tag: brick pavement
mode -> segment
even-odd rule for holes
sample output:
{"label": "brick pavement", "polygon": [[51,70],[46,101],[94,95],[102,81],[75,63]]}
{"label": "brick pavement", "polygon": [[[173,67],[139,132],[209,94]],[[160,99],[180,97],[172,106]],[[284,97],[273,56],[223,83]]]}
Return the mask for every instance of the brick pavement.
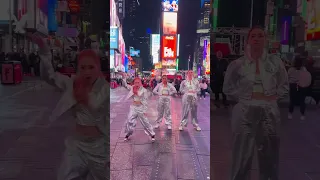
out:
{"label": "brick pavement", "polygon": [[[1,100],[0,119],[0,180],[56,180],[56,170],[60,163],[63,150],[64,150],[64,139],[68,134],[71,122],[68,122],[64,116],[54,123],[53,123],[51,127],[47,127],[48,123],[48,115],[52,110],[60,96],[61,92],[58,91],[47,85],[43,85],[36,88],[31,88],[25,91],[24,91],[24,86],[16,86],[15,92],[10,92],[16,95],[4,94],[11,97]],[[22,93],[16,93],[22,91]]]}
{"label": "brick pavement", "polygon": [[[314,107],[310,107],[304,123],[299,120],[299,114],[297,108],[294,120],[287,120],[287,108],[281,108],[281,114],[282,120],[281,133],[280,156],[280,180],[320,180],[320,136],[319,109],[315,109]],[[212,109],[211,119],[212,118],[211,134],[212,132],[211,145],[211,157],[212,165],[211,167],[213,172],[212,177],[213,179],[222,180],[228,180],[231,158],[231,135],[230,120],[231,109],[214,109],[211,105]],[[253,180],[258,180],[258,172],[257,159],[255,158],[252,168],[252,172]]]}
{"label": "brick pavement", "polygon": [[[111,155],[111,180],[118,180],[172,180],[183,179],[188,180],[195,179],[197,180],[210,179],[209,156],[210,158],[210,124],[209,99],[201,100],[198,109],[199,123],[202,129],[202,132],[197,132],[190,126],[183,132],[179,132],[178,128],[181,115],[181,98],[173,98],[172,108],[173,130],[169,132],[163,124],[158,131],[156,129],[156,142],[152,144],[142,128],[141,124],[138,123],[135,131],[129,142],[123,142],[124,136],[124,124],[127,117],[129,105],[128,101],[123,101],[123,97],[129,92],[121,87],[111,91],[111,97],[113,97],[113,101],[111,101],[111,128],[110,133]],[[156,108],[156,97],[152,97],[149,103],[149,107],[147,115],[151,122],[154,122],[157,115]]]}

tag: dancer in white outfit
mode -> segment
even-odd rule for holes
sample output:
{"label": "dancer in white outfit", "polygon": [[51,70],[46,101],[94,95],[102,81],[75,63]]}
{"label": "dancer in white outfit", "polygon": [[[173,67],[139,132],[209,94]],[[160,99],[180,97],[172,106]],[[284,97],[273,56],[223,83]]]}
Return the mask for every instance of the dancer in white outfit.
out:
{"label": "dancer in white outfit", "polygon": [[162,122],[163,116],[165,119],[165,124],[166,124],[168,129],[171,130],[172,128],[172,121],[170,107],[171,109],[171,95],[176,94],[177,92],[174,86],[171,84],[167,82],[167,77],[168,76],[164,75],[162,77],[162,82],[160,83],[154,88],[153,93],[159,95],[158,105],[157,110],[158,108],[158,116],[156,122],[155,128],[159,128],[160,124]]}
{"label": "dancer in white outfit", "polygon": [[61,166],[58,172],[58,180],[86,179],[87,180],[105,180],[109,178],[109,169],[110,165],[109,156],[110,151],[109,140],[109,129],[110,125],[108,121],[107,123],[109,104],[108,100],[109,96],[109,85],[102,75],[100,69],[100,57],[92,50],[87,50],[81,51],[78,57],[78,71],[75,77],[71,78],[54,71],[51,62],[52,55],[46,42],[40,37],[36,36],[32,36],[33,40],[37,43],[40,49],[41,67],[41,74],[42,78],[52,85],[64,91],[64,94],[54,110],[50,118],[52,122],[68,110],[72,110],[76,118],[70,117],[70,120],[75,120],[75,132],[72,136],[67,138],[65,142],[66,148]]}
{"label": "dancer in white outfit", "polygon": [[186,80],[182,81],[180,88],[180,92],[181,91],[183,95],[182,100],[182,117],[180,125],[179,130],[182,131],[184,126],[187,126],[189,112],[191,112],[191,117],[192,123],[194,127],[197,131],[201,131],[201,129],[198,124],[197,113],[197,109],[198,101],[197,94],[200,90],[199,80],[195,79],[194,80],[194,75],[193,71],[188,71],[187,78]]}
{"label": "dancer in white outfit", "polygon": [[144,128],[145,132],[151,137],[152,142],[156,141],[155,140],[155,133],[152,126],[147,118],[145,114],[146,113],[148,108],[147,101],[149,95],[148,91],[144,88],[142,87],[142,83],[140,78],[135,78],[133,82],[134,82],[134,86],[128,86],[130,90],[130,91],[126,99],[133,98],[133,102],[131,106],[130,104],[130,111],[129,109],[128,119],[126,123],[125,130],[126,136],[124,140],[127,141],[129,138],[133,133],[135,126],[136,128],[137,118],[141,123]]}

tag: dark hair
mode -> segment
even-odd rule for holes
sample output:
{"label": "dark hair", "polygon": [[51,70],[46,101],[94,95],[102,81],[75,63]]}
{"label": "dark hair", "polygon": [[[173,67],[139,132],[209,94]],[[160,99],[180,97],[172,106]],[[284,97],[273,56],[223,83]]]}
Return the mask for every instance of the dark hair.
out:
{"label": "dark hair", "polygon": [[263,27],[258,25],[254,26],[248,31],[247,37],[247,41],[249,39],[250,35],[253,30],[258,29],[263,30],[261,31],[265,32]]}
{"label": "dark hair", "polygon": [[294,68],[297,68],[295,69],[300,70],[304,65],[304,58],[300,57],[296,57],[294,61]]}
{"label": "dark hair", "polygon": [[203,83],[207,82],[203,79],[202,82]]}

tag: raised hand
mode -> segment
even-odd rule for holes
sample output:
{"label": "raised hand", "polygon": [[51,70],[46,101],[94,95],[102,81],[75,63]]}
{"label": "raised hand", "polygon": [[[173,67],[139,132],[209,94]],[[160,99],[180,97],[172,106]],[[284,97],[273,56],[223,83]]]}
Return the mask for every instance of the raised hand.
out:
{"label": "raised hand", "polygon": [[41,52],[42,51],[50,51],[50,49],[46,40],[38,35],[34,34],[33,34],[29,36],[32,40],[32,41],[38,45]]}

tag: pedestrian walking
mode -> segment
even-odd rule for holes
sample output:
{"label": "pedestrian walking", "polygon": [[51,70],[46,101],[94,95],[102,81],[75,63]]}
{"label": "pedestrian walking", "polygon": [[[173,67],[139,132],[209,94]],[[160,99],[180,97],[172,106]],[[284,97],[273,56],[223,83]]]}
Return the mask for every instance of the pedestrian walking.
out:
{"label": "pedestrian walking", "polygon": [[307,70],[303,63],[304,59],[305,58],[297,57],[294,62],[294,66],[290,68],[289,68],[288,72],[289,84],[289,91],[290,99],[289,110],[288,119],[292,119],[292,114],[294,111],[294,107],[297,105],[301,106],[300,107],[300,111],[301,115],[300,119],[303,120],[305,119],[305,113],[306,107],[305,100],[308,92],[308,88],[311,84],[311,79],[312,81],[311,75]]}
{"label": "pedestrian walking", "polygon": [[206,98],[206,94],[208,86],[205,79],[204,78],[200,84],[200,90],[201,88],[200,92],[201,90],[200,95],[200,100],[203,96],[204,100]]}

